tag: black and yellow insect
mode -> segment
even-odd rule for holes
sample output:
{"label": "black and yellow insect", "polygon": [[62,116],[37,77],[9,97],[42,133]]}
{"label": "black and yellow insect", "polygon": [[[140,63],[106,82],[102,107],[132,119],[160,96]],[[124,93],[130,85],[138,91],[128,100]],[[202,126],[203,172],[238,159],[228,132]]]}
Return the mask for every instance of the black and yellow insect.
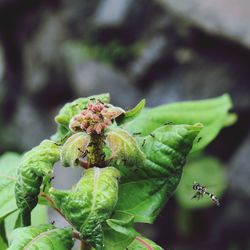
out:
{"label": "black and yellow insect", "polygon": [[220,204],[219,200],[216,196],[209,192],[208,192],[206,187],[196,182],[193,185],[193,190],[196,191],[196,192],[192,198],[193,199],[197,198],[199,200],[201,198],[203,198],[203,195],[208,195],[209,197],[213,202],[214,203],[218,206],[220,206]]}

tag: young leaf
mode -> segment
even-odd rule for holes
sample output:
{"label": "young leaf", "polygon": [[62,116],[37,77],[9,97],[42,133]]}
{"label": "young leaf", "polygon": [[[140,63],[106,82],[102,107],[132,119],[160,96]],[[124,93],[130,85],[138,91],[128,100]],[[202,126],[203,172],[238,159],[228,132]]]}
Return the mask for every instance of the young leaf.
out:
{"label": "young leaf", "polygon": [[118,212],[113,215],[111,219],[106,220],[106,224],[104,227],[104,240],[105,250],[124,250],[134,239],[139,234],[134,230],[133,226],[133,222],[134,216],[130,215],[130,214]]}
{"label": "young leaf", "polygon": [[117,202],[118,196],[118,179],[120,175],[119,171],[113,167],[99,168],[95,167],[87,170],[84,175],[72,191],[64,191],[56,190],[53,188],[50,189],[50,194],[56,205],[81,234],[82,238],[97,250],[102,250],[104,245],[103,240],[103,234],[102,223],[108,219],[111,215]]}
{"label": "young leaf", "polygon": [[56,134],[52,136],[52,140],[58,142],[64,139],[70,131],[69,130],[69,123],[72,117],[77,114],[81,112],[84,108],[86,108],[89,101],[89,100],[94,99],[99,100],[105,103],[109,103],[110,99],[110,95],[107,93],[104,94],[96,95],[84,98],[81,98],[77,99],[70,103],[65,104],[61,110],[60,110],[58,115],[55,118],[56,123],[58,124],[58,128]]}
{"label": "young leaf", "polygon": [[184,169],[182,178],[180,183],[176,191],[175,196],[180,206],[186,209],[193,209],[209,207],[214,205],[212,201],[206,194],[203,198],[198,201],[195,199],[190,199],[194,196],[195,192],[192,187],[193,183],[196,182],[207,187],[208,191],[212,193],[217,196],[221,196],[227,185],[226,180],[225,171],[222,165],[216,158],[208,156],[202,156],[198,157],[194,157],[188,161],[187,165]]}
{"label": "young leaf", "polygon": [[[137,181],[138,177],[138,172],[140,172],[140,177],[144,172],[141,165],[146,161],[146,158],[142,151],[139,148],[135,140],[126,130],[115,127],[107,131],[107,144],[111,151],[111,155],[110,157],[112,165],[119,169],[122,179],[122,183],[126,180],[130,181],[134,176]],[[143,176],[147,176],[146,174]]]}
{"label": "young leaf", "polygon": [[[46,206],[38,204],[32,211],[31,216],[31,225],[34,226],[48,223],[48,211]],[[22,226],[21,215],[19,211],[17,211],[13,213],[5,219],[5,223],[6,235],[8,239],[10,239],[10,235],[13,230],[17,228]]]}
{"label": "young leaf", "polygon": [[[141,222],[152,223],[157,216],[167,200],[176,188],[181,177],[183,167],[185,163],[185,159],[192,147],[193,141],[202,128],[201,124],[187,125],[164,126],[156,130],[150,135],[144,138],[139,139],[138,142],[141,146],[140,150],[135,141],[126,131],[119,129],[109,132],[107,139],[112,151],[112,159],[111,164],[119,169],[122,175],[121,182],[119,189],[119,197],[116,210],[126,212],[135,216],[135,222]],[[145,155],[141,152],[143,151]]]}
{"label": "young leaf", "polygon": [[127,247],[127,250],[163,250],[163,248],[162,248],[152,241],[144,237],[140,236],[138,237],[136,237],[134,241]]}
{"label": "young leaf", "polygon": [[230,98],[226,93],[220,97],[207,100],[197,101],[182,102],[164,105],[153,108],[144,109],[138,117],[123,127],[131,133],[140,132],[144,135],[147,135],[157,128],[167,123],[180,124],[193,124],[198,122],[202,123],[204,127],[199,134],[194,144],[193,151],[201,150],[203,148],[215,138],[219,132],[223,127],[228,126],[234,123],[236,119],[235,115],[229,113],[229,111],[232,107],[232,103]]}
{"label": "young leaf", "polygon": [[0,198],[1,196],[0,203],[0,222],[6,218],[7,216],[17,210],[17,209],[14,192],[15,184],[17,176],[17,169],[21,159],[21,156],[15,153],[6,153],[0,157]]}
{"label": "young leaf", "polygon": [[54,227],[53,225],[47,224],[43,224],[45,225],[33,226],[25,227],[16,229],[12,233],[12,239],[10,242],[10,246],[7,250],[33,250],[40,249],[53,250],[57,249],[64,250],[70,250],[73,246],[72,233],[72,229],[70,228],[59,229]]}
{"label": "young leaf", "polygon": [[142,100],[132,109],[119,116],[116,120],[117,124],[120,125],[125,124],[134,119],[138,116],[143,109],[145,105],[145,99]]}
{"label": "young leaf", "polygon": [[87,134],[83,132],[79,132],[79,133],[74,134],[67,139],[67,140],[62,147],[61,154],[61,161],[63,166],[67,167],[71,166],[72,167],[76,166],[78,162],[77,162],[80,157],[84,154],[90,142],[90,135]]}
{"label": "young leaf", "polygon": [[43,179],[43,177],[51,177],[52,173],[52,169],[55,162],[57,162],[60,158],[60,147],[53,142],[48,140],[44,140],[41,144],[25,154],[21,162],[20,166],[18,170],[18,179],[15,186],[15,193],[17,205],[21,212],[24,225],[30,225],[30,213],[33,208],[37,205],[38,200],[38,196]]}

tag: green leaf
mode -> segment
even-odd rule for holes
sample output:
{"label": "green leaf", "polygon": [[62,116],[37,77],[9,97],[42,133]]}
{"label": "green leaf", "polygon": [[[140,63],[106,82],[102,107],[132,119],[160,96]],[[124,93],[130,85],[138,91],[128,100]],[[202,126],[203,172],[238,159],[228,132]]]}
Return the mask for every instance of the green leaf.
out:
{"label": "green leaf", "polygon": [[55,226],[48,224],[37,226],[31,226],[17,229],[13,231],[10,243],[8,250],[33,250],[40,249],[53,250],[57,249],[64,250],[70,250],[73,246],[72,233],[72,229],[70,228],[59,229],[54,227]]}
{"label": "green leaf", "polygon": [[152,241],[144,237],[140,236],[141,237],[136,237],[136,239],[126,248],[129,250],[163,250],[163,248],[162,248]]}
{"label": "green leaf", "polygon": [[120,175],[119,171],[113,167],[99,168],[95,168],[87,169],[84,175],[75,187],[73,187],[72,191],[62,191],[51,188],[50,191],[51,196],[57,206],[71,223],[72,223],[81,234],[82,238],[97,250],[103,249],[103,234],[102,223],[109,219],[117,202],[118,196],[118,179]]}
{"label": "green leaf", "polygon": [[119,116],[116,120],[117,124],[119,125],[127,123],[132,120],[136,118],[140,113],[143,109],[145,105],[145,99],[142,100],[132,109]]}
{"label": "green leaf", "polygon": [[[34,226],[48,223],[48,210],[46,206],[40,205],[39,204],[32,210],[31,217],[31,225]],[[5,226],[7,238],[9,239],[10,237],[11,232],[15,229],[22,226],[21,217],[21,216],[19,211],[17,211],[13,213],[5,219]]]}
{"label": "green leaf", "polygon": [[44,224],[48,223],[48,210],[47,206],[41,205],[38,204],[32,211],[31,218],[32,226],[41,225],[39,224]]}
{"label": "green leaf", "polygon": [[15,153],[11,153],[9,152],[1,156],[0,161],[0,198],[1,196],[0,203],[0,222],[4,220],[7,216],[17,210],[17,209],[14,192],[15,184],[17,176],[17,169],[21,159],[21,156]]}
{"label": "green leaf", "polygon": [[63,166],[67,167],[71,166],[72,167],[76,166],[78,164],[78,160],[85,152],[90,142],[90,135],[87,134],[83,132],[79,132],[79,133],[74,134],[67,139],[67,140],[62,147],[61,154],[61,161]]}
{"label": "green leaf", "polygon": [[64,105],[55,118],[56,123],[58,124],[58,128],[56,134],[51,137],[51,139],[57,142],[59,142],[65,139],[66,136],[70,134],[69,127],[69,123],[71,119],[74,115],[78,114],[85,108],[86,108],[88,103],[90,99],[94,99],[99,100],[105,103],[109,103],[110,99],[110,95],[107,93],[104,94],[96,95],[84,98],[80,98],[73,101]]}
{"label": "green leaf", "polygon": [[157,216],[167,200],[176,188],[181,177],[183,167],[185,163],[185,159],[192,147],[194,139],[202,128],[201,124],[187,125],[165,126],[155,130],[151,136],[142,137],[138,138],[138,144],[125,130],[119,129],[115,129],[108,132],[107,140],[112,152],[112,159],[111,164],[120,170],[122,176],[119,191],[119,199],[116,207],[116,211],[121,211],[129,213],[135,216],[135,222],[141,222],[152,223]]}
{"label": "green leaf", "polygon": [[43,181],[43,177],[51,177],[53,171],[53,167],[54,163],[60,159],[60,148],[57,144],[53,142],[48,140],[44,140],[40,145],[34,148],[28,152],[24,155],[18,170],[18,179],[15,186],[15,193],[17,205],[21,212],[24,225],[30,225],[30,213],[33,208],[37,205],[39,192],[40,192],[40,187]]}
{"label": "green leaf", "polygon": [[157,128],[168,122],[175,124],[193,124],[198,122],[202,123],[204,127],[197,138],[194,144],[193,151],[201,150],[203,148],[212,141],[223,127],[228,126],[234,123],[237,117],[233,114],[228,113],[232,107],[232,103],[230,98],[226,93],[220,97],[206,100],[198,101],[194,101],[174,103],[160,106],[153,108],[144,109],[138,117],[123,127],[131,133],[141,132],[143,135],[147,135]]}
{"label": "green leaf", "polygon": [[0,250],[6,250],[8,247],[7,243],[3,240],[1,236],[0,237]]}
{"label": "green leaf", "polygon": [[126,213],[115,213],[112,217],[112,218],[107,220],[106,222],[106,226],[104,228],[104,240],[105,250],[124,250],[134,239],[139,234],[134,230],[133,226],[133,222],[134,216],[131,215]]}
{"label": "green leaf", "polygon": [[137,175],[131,171],[140,171],[140,174],[143,175],[143,170],[141,170],[141,166],[146,160],[146,158],[142,151],[139,148],[134,138],[125,130],[115,127],[107,131],[107,140],[106,138],[107,145],[111,150],[111,154],[110,159],[112,159],[111,164],[118,168],[121,174],[122,179],[121,181],[129,180],[130,181],[133,176],[138,179]]}
{"label": "green leaf", "polygon": [[209,207],[214,205],[211,199],[205,195],[203,198],[198,201],[195,199],[191,199],[195,193],[192,187],[193,183],[197,182],[202,185],[206,186],[208,190],[218,197],[222,195],[227,185],[226,180],[225,170],[224,170],[223,166],[219,160],[214,157],[208,156],[194,157],[188,161],[187,165],[184,169],[182,178],[176,192],[176,197],[177,201],[181,207],[188,209],[193,209]]}

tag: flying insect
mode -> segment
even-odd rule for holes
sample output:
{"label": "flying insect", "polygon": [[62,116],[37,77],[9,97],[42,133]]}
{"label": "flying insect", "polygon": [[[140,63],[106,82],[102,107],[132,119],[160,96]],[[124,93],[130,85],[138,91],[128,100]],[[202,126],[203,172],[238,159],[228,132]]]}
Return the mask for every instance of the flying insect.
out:
{"label": "flying insect", "polygon": [[194,182],[193,187],[193,189],[195,192],[194,196],[191,198],[194,199],[196,198],[198,200],[202,198],[203,198],[204,195],[207,195],[213,202],[215,204],[218,206],[220,206],[220,203],[218,198],[213,194],[209,192],[208,192],[206,187],[196,182]]}

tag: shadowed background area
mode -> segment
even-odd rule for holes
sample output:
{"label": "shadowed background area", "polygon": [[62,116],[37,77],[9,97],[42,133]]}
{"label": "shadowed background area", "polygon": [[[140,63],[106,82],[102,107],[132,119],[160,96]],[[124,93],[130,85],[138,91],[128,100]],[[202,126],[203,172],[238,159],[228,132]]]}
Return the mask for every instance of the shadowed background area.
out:
{"label": "shadowed background area", "polygon": [[[126,108],[132,107],[145,97],[149,106],[187,100],[196,100],[214,97],[229,93],[233,99],[234,110],[238,115],[238,121],[232,126],[224,129],[212,144],[207,147],[204,154],[214,158],[210,161],[201,160],[206,177],[205,184],[216,184],[213,175],[206,171],[206,164],[220,164],[225,170],[228,183],[221,200],[221,208],[212,205],[202,208],[188,208],[182,205],[175,196],[168,202],[164,210],[154,225],[139,226],[140,231],[150,237],[165,249],[186,250],[203,250],[210,249],[241,250],[250,249],[250,219],[249,215],[250,203],[250,190],[249,186],[250,170],[248,158],[250,150],[250,86],[249,82],[250,74],[250,3],[246,0],[218,0],[208,1],[188,0],[184,1],[166,0],[91,0],[56,0],[52,1],[12,0],[0,0],[0,152],[10,151],[23,152],[39,144],[42,139],[49,138],[55,130],[54,116],[64,103],[79,97],[106,92],[111,92],[112,104]],[[80,176],[80,171],[74,170],[69,173],[56,167],[54,186],[68,189]],[[64,225],[63,221],[51,211],[50,218],[56,221],[56,225]],[[193,183],[186,183],[192,188]]]}

